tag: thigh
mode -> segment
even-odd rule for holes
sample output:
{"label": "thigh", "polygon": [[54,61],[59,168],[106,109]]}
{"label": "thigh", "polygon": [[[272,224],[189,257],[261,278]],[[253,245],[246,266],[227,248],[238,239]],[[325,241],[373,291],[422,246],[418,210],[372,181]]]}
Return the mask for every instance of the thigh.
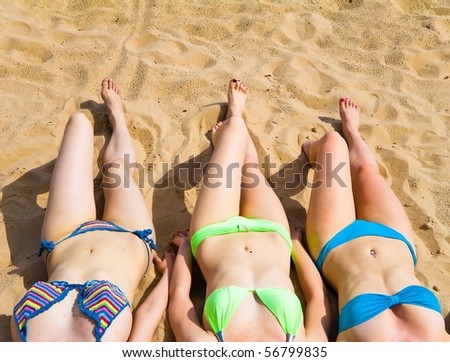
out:
{"label": "thigh", "polygon": [[233,216],[239,215],[239,209],[241,193],[242,170],[247,142],[248,132],[243,119],[239,117],[233,117],[223,123],[219,130],[221,133],[202,181],[192,217],[190,230],[192,234],[200,228],[210,224],[223,221]]}
{"label": "thigh", "polygon": [[95,219],[96,215],[93,182],[93,130],[90,121],[81,113],[75,113],[69,118],[54,169],[50,186],[46,211],[42,231],[42,239],[57,240],[64,235],[70,232],[79,225],[84,222]]}
{"label": "thigh", "polygon": [[268,220],[275,222],[283,226],[289,233],[289,225],[285,211],[278,197],[268,183],[257,164],[249,163],[245,163],[243,170],[243,179],[241,192],[240,215],[250,218],[256,218]]}
{"label": "thigh", "polygon": [[[102,219],[114,222],[121,226],[131,230],[138,230],[150,228],[154,230],[151,214],[145,200],[144,196],[135,181],[131,171],[122,161],[114,162],[106,169],[104,169],[104,178],[108,178],[108,182],[103,182],[103,188],[105,203]],[[115,182],[109,182],[112,176]]]}
{"label": "thigh", "polygon": [[357,218],[380,223],[390,227],[402,233],[406,238],[412,242],[413,238],[413,233],[409,219],[402,204],[389,185],[383,178],[378,171],[370,167],[364,168],[363,166],[360,170],[355,170],[353,178],[354,194]]}
{"label": "thigh", "polygon": [[344,139],[338,134],[334,132],[329,132],[314,146],[318,147],[313,180],[306,222],[306,232],[308,245],[314,259],[316,259],[320,251],[330,238],[346,226],[355,220],[356,216],[352,188],[348,149]]}

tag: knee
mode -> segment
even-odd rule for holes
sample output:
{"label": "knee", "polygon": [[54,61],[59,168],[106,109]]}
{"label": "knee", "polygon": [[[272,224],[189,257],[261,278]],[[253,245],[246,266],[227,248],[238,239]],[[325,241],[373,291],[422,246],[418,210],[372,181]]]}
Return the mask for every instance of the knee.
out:
{"label": "knee", "polygon": [[233,131],[243,131],[247,132],[247,128],[245,122],[243,118],[238,116],[233,116],[229,118],[223,126],[225,126],[228,128],[233,129]]}
{"label": "knee", "polygon": [[334,131],[329,131],[322,137],[321,142],[321,148],[326,150],[330,152],[337,151],[344,151],[348,152],[348,148],[347,144],[345,140],[338,132]]}
{"label": "knee", "polygon": [[338,145],[342,144],[346,144],[345,140],[338,132],[334,131],[328,131],[322,138],[322,142],[326,144],[334,144]]}
{"label": "knee", "polygon": [[68,122],[66,126],[66,128],[71,127],[69,128],[74,128],[83,129],[91,132],[93,129],[92,125],[88,118],[86,117],[84,113],[80,112],[76,112],[70,115]]}
{"label": "knee", "polygon": [[356,164],[352,169],[352,173],[353,177],[356,177],[360,179],[365,178],[373,180],[378,178],[383,179],[379,171],[378,165],[377,164],[367,163]]}
{"label": "knee", "polygon": [[[237,146],[237,144],[241,146],[247,144],[247,139],[249,135],[245,122],[242,117],[232,116],[224,121],[218,130],[219,134],[219,138],[220,142],[216,145],[218,149],[223,142],[227,144],[231,143]],[[224,147],[229,147],[228,145]]]}
{"label": "knee", "polygon": [[236,116],[232,116],[223,124],[222,135],[226,134],[230,135],[231,133],[235,144],[239,144],[247,142],[248,132],[247,127],[243,118]]}
{"label": "knee", "polygon": [[90,122],[84,113],[78,111],[73,113],[72,113],[70,117],[69,118],[69,123],[89,123],[90,125]]}

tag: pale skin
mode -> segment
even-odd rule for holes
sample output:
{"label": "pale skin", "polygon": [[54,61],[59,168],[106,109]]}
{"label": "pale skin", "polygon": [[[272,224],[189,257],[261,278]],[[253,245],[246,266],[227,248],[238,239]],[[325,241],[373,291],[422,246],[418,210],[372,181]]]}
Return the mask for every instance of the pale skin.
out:
{"label": "pale skin", "polygon": [[[279,199],[267,183],[258,166],[257,152],[242,117],[248,92],[247,86],[239,80],[231,80],[228,89],[228,112],[225,120],[212,127],[212,139],[213,151],[210,162],[224,171],[221,177],[216,168],[210,167],[204,176],[193,213],[190,228],[190,234],[207,225],[223,221],[236,215],[273,221],[290,230],[287,218]],[[233,285],[253,289],[263,287],[279,287],[295,291],[289,275],[291,256],[285,240],[279,234],[271,232],[247,232],[209,237],[203,241],[197,250],[197,260],[206,282],[206,297],[217,288]],[[178,232],[172,242],[179,247],[170,286],[169,319],[176,341],[218,341],[204,317],[199,320],[189,293],[192,284],[191,275],[192,256],[188,232]],[[299,278],[299,282],[307,301],[304,316],[304,324],[300,327],[295,340],[326,341],[330,323],[328,298],[320,275],[300,242],[300,230],[292,228],[293,245],[292,256]],[[284,341],[286,337],[277,320],[253,293],[249,293],[238,308],[224,331],[225,341]]]}
{"label": "pale skin", "polygon": [[[309,141],[302,146],[303,150],[312,164],[321,165],[314,170],[314,182],[317,187],[313,187],[307,213],[306,232],[309,249],[314,260],[318,257],[319,252],[329,239],[357,218],[380,223],[399,231],[410,241],[414,240],[411,224],[401,203],[379,172],[375,158],[359,133],[359,107],[349,98],[342,98],[339,103],[339,109],[342,122],[344,138],[335,132],[329,132],[317,141]],[[421,284],[415,275],[411,253],[403,242],[385,238],[368,236],[351,241],[332,250],[323,264],[323,275],[337,292],[340,310],[351,298],[363,293],[379,293],[392,295],[407,286]],[[340,333],[336,341],[438,341],[449,340],[449,336],[446,332],[443,317],[434,311],[417,306],[401,304],[385,311],[374,318]],[[342,163],[344,164],[338,173],[340,180],[334,179],[330,182],[330,171]]]}
{"label": "pale skin", "polygon": [[[118,286],[124,292],[132,307],[136,289],[147,268],[147,249],[142,240],[133,234],[103,231],[95,231],[73,237],[56,246],[50,254],[44,253],[49,282],[57,280],[83,284],[90,280],[107,280]],[[93,180],[93,127],[84,114],[77,112],[69,118],[52,176],[47,207],[41,237],[46,240],[58,241],[69,234],[82,223],[96,219]],[[136,162],[134,146],[127,128],[119,86],[111,77],[102,81],[101,92],[107,111],[112,134],[103,156],[105,171],[114,166],[111,172],[131,180],[127,188],[122,182],[114,187],[104,188],[105,205],[102,219],[111,221],[129,230],[154,229],[151,217],[142,194],[132,178],[133,169],[125,168],[124,155],[129,155],[130,163]],[[153,263],[162,275],[157,285],[134,313],[129,307],[123,310],[111,324],[103,336],[101,341],[150,341],[167,307],[169,280],[175,254],[166,253],[164,259],[160,259],[156,253],[151,251],[149,264]],[[78,291],[73,290],[61,301],[28,321],[28,341],[95,341],[93,321],[80,312],[77,306]],[[12,340],[19,340],[16,324],[12,321]]]}

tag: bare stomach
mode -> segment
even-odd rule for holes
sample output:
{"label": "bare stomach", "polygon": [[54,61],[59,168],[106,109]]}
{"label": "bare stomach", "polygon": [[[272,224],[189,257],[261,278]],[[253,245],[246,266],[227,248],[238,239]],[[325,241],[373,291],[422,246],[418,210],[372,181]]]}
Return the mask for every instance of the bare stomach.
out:
{"label": "bare stomach", "polygon": [[341,307],[349,300],[362,293],[372,293],[393,294],[408,285],[415,284],[420,284],[415,275],[413,260],[410,252],[406,245],[400,241],[376,237],[365,237],[353,240],[332,250],[327,257],[323,266],[323,273],[325,277],[338,292]]}
{"label": "bare stomach", "polygon": [[226,286],[233,285],[251,288],[256,288],[273,286],[293,289],[289,275],[290,271],[290,251],[285,240],[279,234],[268,232],[248,232],[210,237],[204,240],[197,250],[197,260],[207,284],[207,295],[216,289]]}
{"label": "bare stomach", "polygon": [[72,283],[83,283],[89,280],[107,280],[117,285],[124,291],[128,298],[132,300],[136,288],[146,269],[148,258],[146,247],[140,239],[133,234],[102,231],[96,231],[71,238],[56,246],[47,259],[48,281],[60,280]]}
{"label": "bare stomach", "polygon": [[[197,260],[207,284],[206,297],[217,289],[231,285],[251,289],[270,287],[276,287],[288,289],[295,293],[294,285],[290,277],[291,255],[286,241],[279,234],[268,232],[247,232],[211,237],[204,240],[197,250]],[[286,336],[278,321],[266,306],[262,304],[255,294],[249,292],[232,316],[224,332],[226,341],[285,341]],[[210,329],[207,320],[203,314],[203,324],[205,328]],[[300,330],[299,335],[304,334]]]}

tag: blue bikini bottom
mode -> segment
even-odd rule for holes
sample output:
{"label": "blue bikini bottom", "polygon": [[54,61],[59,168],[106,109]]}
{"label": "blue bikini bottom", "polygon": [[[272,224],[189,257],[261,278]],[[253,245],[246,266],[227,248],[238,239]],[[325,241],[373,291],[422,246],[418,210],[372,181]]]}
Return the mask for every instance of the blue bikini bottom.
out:
{"label": "blue bikini bottom", "polygon": [[410,285],[401,290],[393,295],[389,295],[372,293],[366,293],[356,296],[345,304],[340,311],[339,320],[339,333],[369,320],[388,309],[396,305],[403,304],[408,304],[427,308],[435,311],[441,313],[439,302],[434,293],[424,287],[417,285]]}

